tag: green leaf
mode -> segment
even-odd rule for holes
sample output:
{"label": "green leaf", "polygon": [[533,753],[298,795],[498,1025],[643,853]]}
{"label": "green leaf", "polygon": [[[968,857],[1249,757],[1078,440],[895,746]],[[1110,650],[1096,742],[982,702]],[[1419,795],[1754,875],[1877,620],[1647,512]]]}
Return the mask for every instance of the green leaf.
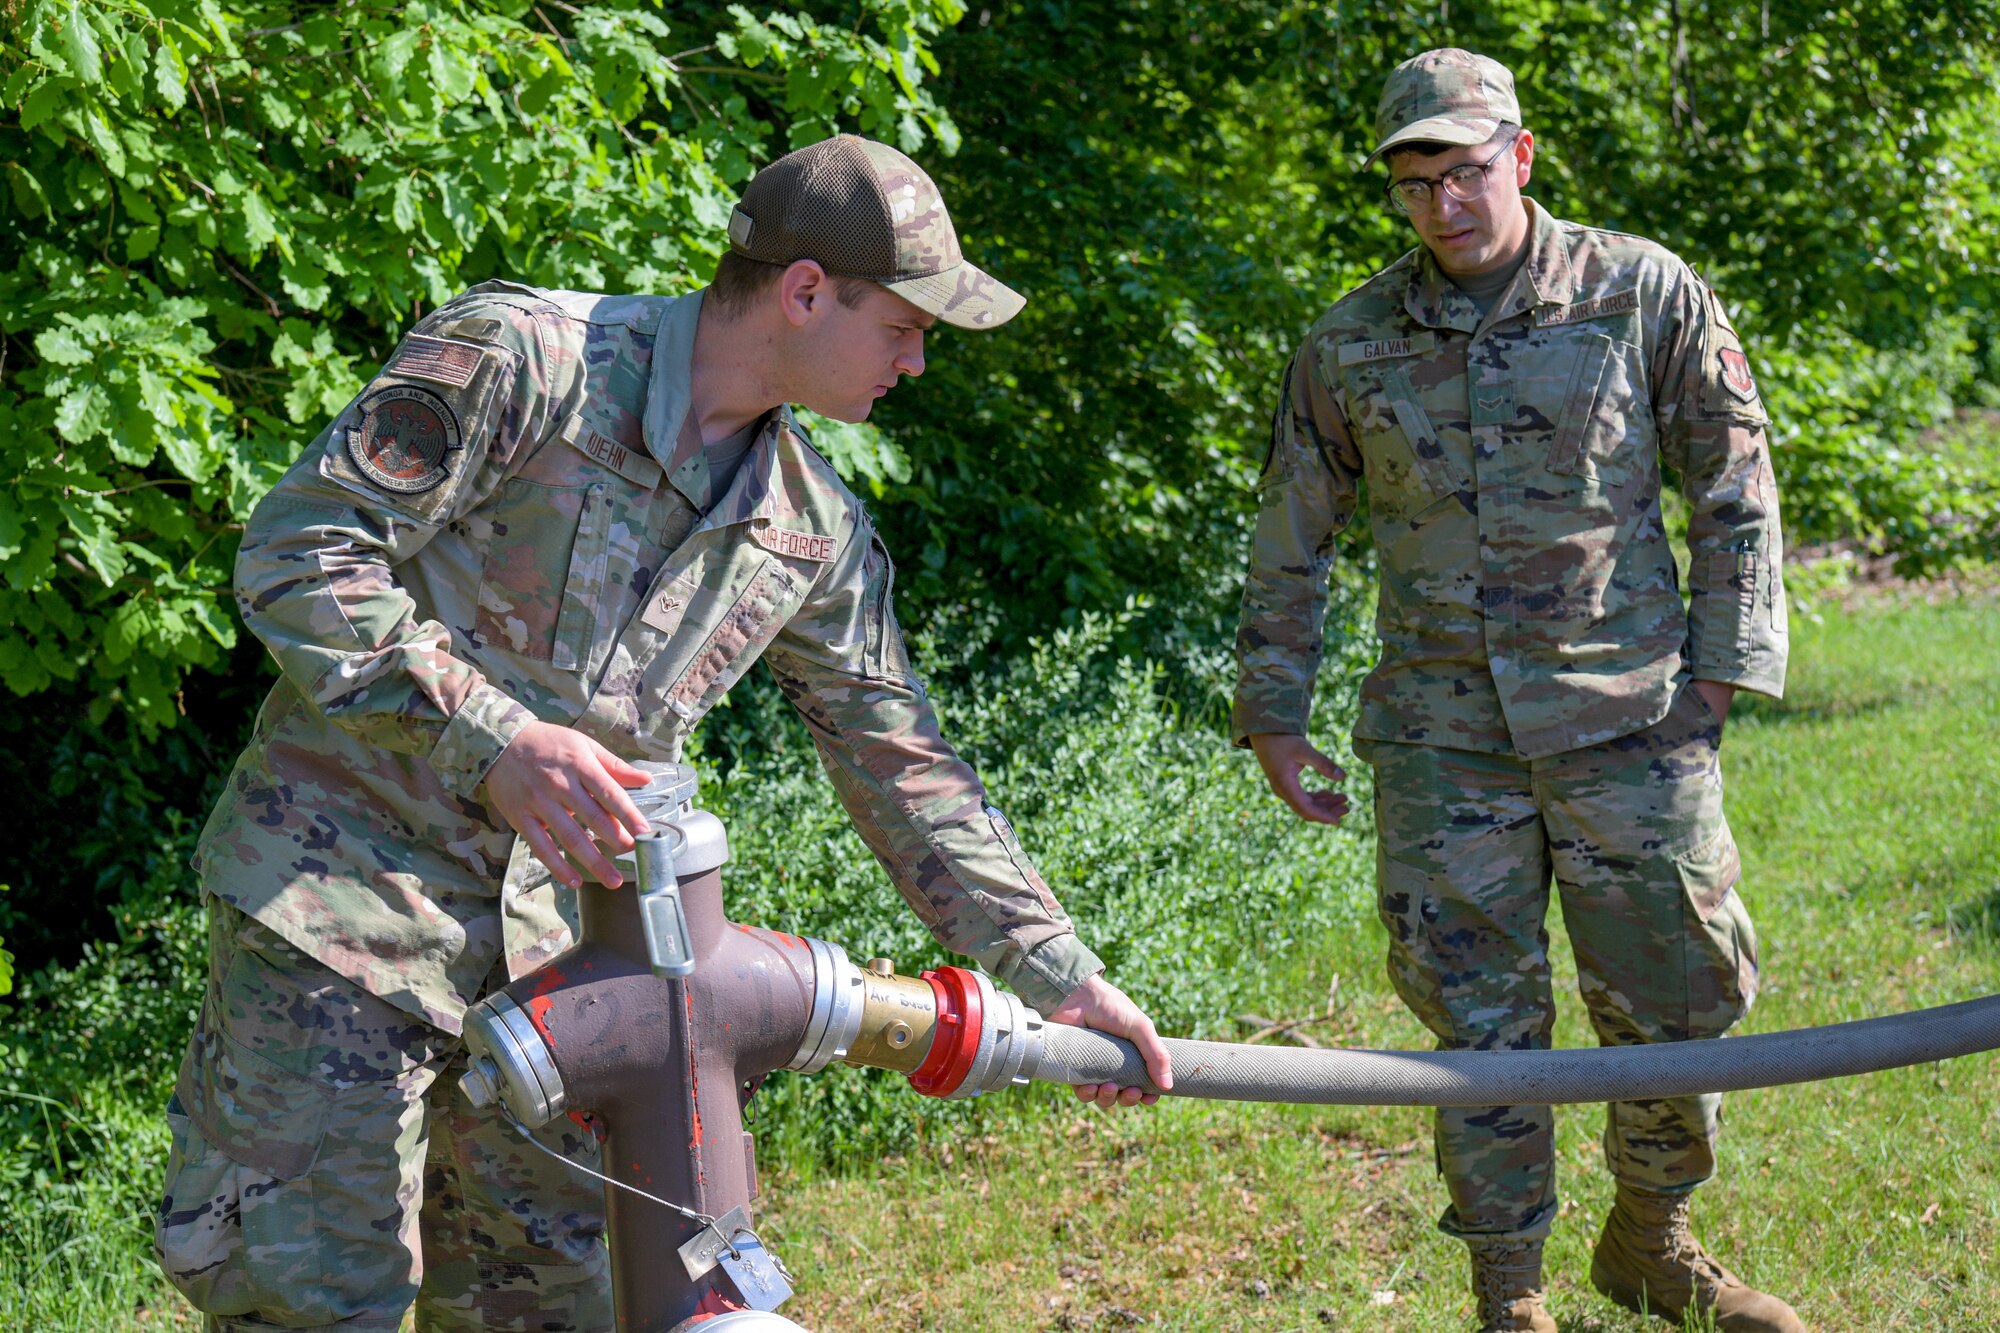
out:
{"label": "green leaf", "polygon": [[246,242],[253,255],[259,254],[278,237],[278,220],[262,194],[252,190],[243,196],[242,210]]}
{"label": "green leaf", "polygon": [[101,83],[103,75],[101,55],[97,36],[92,28],[88,11],[79,6],[71,9],[60,21],[61,49],[72,71],[86,83]]}
{"label": "green leaf", "polygon": [[233,648],[237,638],[236,620],[213,599],[203,598],[187,604],[187,609],[197,623],[223,649]]}
{"label": "green leaf", "polygon": [[414,177],[406,175],[397,180],[392,192],[391,219],[394,226],[400,231],[407,234],[417,230],[419,202]]}
{"label": "green leaf", "polygon": [[187,66],[171,36],[163,32],[153,60],[155,86],[163,102],[171,109],[177,111],[184,107],[187,99],[186,86],[188,75]]}
{"label": "green leaf", "polygon": [[125,248],[127,261],[141,261],[151,256],[157,248],[161,234],[161,229],[157,224],[135,227],[126,237]]}
{"label": "green leaf", "polygon": [[103,117],[101,112],[93,107],[83,114],[81,120],[84,137],[98,152],[106,168],[114,177],[123,177],[126,170],[125,148],[116,131]]}
{"label": "green leaf", "polygon": [[43,74],[33,63],[24,61],[18,66],[0,91],[0,106],[19,107],[31,83]]}
{"label": "green leaf", "polygon": [[35,86],[28,94],[21,106],[20,123],[23,130],[32,130],[54,118],[63,108],[62,89],[56,80],[48,79]]}
{"label": "green leaf", "polygon": [[69,391],[59,402],[55,416],[55,425],[62,436],[73,443],[83,443],[105,432],[110,424],[111,401],[104,389],[95,383],[87,383]]}
{"label": "green leaf", "polygon": [[397,82],[416,51],[419,34],[415,28],[406,28],[398,31],[386,39],[377,50],[377,57],[384,75],[392,82]]}
{"label": "green leaf", "polygon": [[83,560],[106,586],[111,586],[124,576],[128,566],[127,559],[115,530],[106,520],[100,509],[109,510],[110,506],[101,497],[90,497],[87,505],[75,497],[65,496],[57,499],[57,507],[72,534],[76,537]]}
{"label": "green leaf", "polygon": [[429,48],[428,65],[433,81],[447,104],[458,103],[471,94],[475,85],[477,67],[465,53],[440,40],[434,40]]}
{"label": "green leaf", "polygon": [[331,294],[331,288],[324,271],[308,261],[288,261],[281,265],[281,283],[284,290],[302,310],[319,310],[325,305]]}

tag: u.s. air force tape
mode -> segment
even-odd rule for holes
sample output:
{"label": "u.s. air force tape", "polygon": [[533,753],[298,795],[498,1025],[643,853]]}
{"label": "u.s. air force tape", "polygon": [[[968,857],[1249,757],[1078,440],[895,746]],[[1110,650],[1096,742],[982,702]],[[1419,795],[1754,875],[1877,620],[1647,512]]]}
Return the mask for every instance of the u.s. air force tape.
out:
{"label": "u.s. air force tape", "polygon": [[750,529],[753,539],[773,554],[791,557],[822,564],[833,560],[838,550],[838,541],[831,536],[787,529],[760,520]]}
{"label": "u.s. air force tape", "polygon": [[360,402],[361,423],[347,432],[347,451],[354,466],[369,480],[386,491],[402,494],[417,494],[432,490],[451,476],[451,459],[462,447],[459,423],[444,397],[412,384],[390,384]]}

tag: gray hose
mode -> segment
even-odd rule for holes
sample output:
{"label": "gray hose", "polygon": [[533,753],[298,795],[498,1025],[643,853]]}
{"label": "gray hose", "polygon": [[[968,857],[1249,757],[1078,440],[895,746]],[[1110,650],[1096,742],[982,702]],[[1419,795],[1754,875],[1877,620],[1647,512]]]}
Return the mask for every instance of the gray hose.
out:
{"label": "gray hose", "polygon": [[[1665,1098],[1809,1082],[1926,1063],[2000,1048],[2000,995],[1915,1012],[1819,1027],[1721,1040],[1571,1050],[1415,1052],[1282,1048],[1168,1038],[1176,1097],[1309,1104],[1448,1106],[1587,1103]],[[1036,1078],[1057,1083],[1112,1083],[1157,1091],[1131,1043],[1094,1031],[1050,1023],[1044,1029],[1044,1050]]]}

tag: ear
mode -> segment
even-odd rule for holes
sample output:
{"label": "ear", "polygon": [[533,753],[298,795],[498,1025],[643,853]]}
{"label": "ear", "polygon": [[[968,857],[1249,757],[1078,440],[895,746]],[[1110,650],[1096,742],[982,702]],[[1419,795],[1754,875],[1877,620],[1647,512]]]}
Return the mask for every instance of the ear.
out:
{"label": "ear", "polygon": [[1535,143],[1532,133],[1523,128],[1518,134],[1514,148],[1514,155],[1518,188],[1525,188],[1530,182],[1534,157]]}
{"label": "ear", "polygon": [[802,327],[834,297],[831,281],[821,266],[813,260],[798,260],[789,265],[780,278],[778,285],[782,310],[787,321],[795,327]]}

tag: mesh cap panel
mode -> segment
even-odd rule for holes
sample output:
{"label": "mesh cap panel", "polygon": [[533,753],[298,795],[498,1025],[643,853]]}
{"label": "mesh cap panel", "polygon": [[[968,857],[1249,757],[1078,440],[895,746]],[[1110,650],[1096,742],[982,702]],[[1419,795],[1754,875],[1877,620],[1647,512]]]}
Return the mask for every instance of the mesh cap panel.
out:
{"label": "mesh cap panel", "polygon": [[887,207],[868,161],[849,136],[840,136],[785,156],[760,171],[746,189],[739,207],[752,221],[749,242],[736,247],[749,258],[785,265],[799,259],[814,259],[830,274],[868,278],[890,277],[896,274],[894,237]]}

